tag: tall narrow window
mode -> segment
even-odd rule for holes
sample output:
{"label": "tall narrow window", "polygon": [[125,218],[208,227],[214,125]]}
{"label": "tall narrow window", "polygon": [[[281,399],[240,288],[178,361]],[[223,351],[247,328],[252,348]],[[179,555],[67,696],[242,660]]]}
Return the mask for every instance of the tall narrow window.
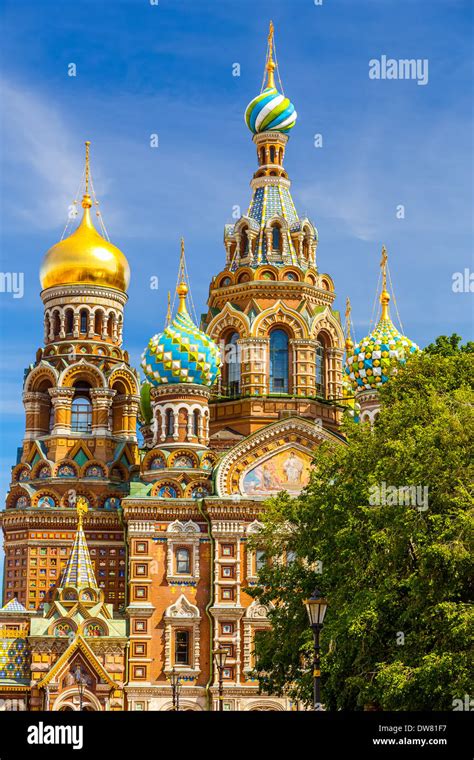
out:
{"label": "tall narrow window", "polygon": [[94,330],[95,334],[101,335],[102,331],[103,323],[103,312],[99,310],[95,312],[94,326]]}
{"label": "tall narrow window", "polygon": [[265,565],[266,563],[266,559],[264,550],[257,550],[256,553],[256,568],[257,572],[261,570]]}
{"label": "tall narrow window", "polygon": [[227,395],[234,397],[238,396],[240,392],[240,381],[241,373],[240,362],[241,358],[240,353],[240,346],[238,343],[239,336],[237,332],[234,332],[230,337],[227,344],[226,358],[227,360],[227,378],[228,382]]}
{"label": "tall narrow window", "polygon": [[270,163],[275,163],[275,150],[274,146],[270,146]]}
{"label": "tall narrow window", "polygon": [[65,319],[66,334],[72,334],[73,330],[74,320],[74,314],[72,309],[68,309],[66,312],[66,321]]}
{"label": "tall narrow window", "polygon": [[179,574],[191,574],[190,553],[189,549],[185,548],[178,548],[176,554],[176,572]]}
{"label": "tall narrow window", "polygon": [[74,432],[91,433],[92,429],[92,406],[89,393],[89,386],[85,383],[77,383],[75,386],[75,394],[72,402],[71,415],[71,430]]}
{"label": "tall narrow window", "polygon": [[288,366],[289,360],[288,337],[284,330],[277,329],[270,332],[270,392],[277,393],[288,393],[289,387],[289,377]]}
{"label": "tall narrow window", "polygon": [[88,314],[86,310],[81,310],[80,315],[80,332],[83,333],[87,333],[88,329]]}
{"label": "tall narrow window", "polygon": [[197,437],[199,436],[199,420],[200,414],[199,410],[195,409],[193,412],[193,435]]}
{"label": "tall narrow window", "polygon": [[315,366],[316,376],[315,380],[316,388],[316,395],[324,397],[325,393],[325,388],[324,355],[324,348],[320,343],[316,349],[316,368]]}
{"label": "tall narrow window", "polygon": [[175,664],[188,665],[189,663],[189,631],[176,631],[175,636]]}
{"label": "tall narrow window", "polygon": [[166,437],[170,437],[174,435],[174,414],[172,410],[168,409],[166,412]]}
{"label": "tall narrow window", "polygon": [[282,238],[280,226],[278,224],[274,224],[272,228],[272,248],[274,252],[282,252]]}
{"label": "tall narrow window", "polygon": [[241,257],[246,257],[249,253],[249,246],[248,227],[243,227],[241,231],[240,246],[240,253]]}

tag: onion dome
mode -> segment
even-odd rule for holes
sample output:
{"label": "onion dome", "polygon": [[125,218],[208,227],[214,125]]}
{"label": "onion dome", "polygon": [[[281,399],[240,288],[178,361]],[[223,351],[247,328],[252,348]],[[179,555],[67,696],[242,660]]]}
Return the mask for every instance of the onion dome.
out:
{"label": "onion dome", "polygon": [[85,284],[101,286],[126,291],[130,280],[130,269],[125,254],[99,234],[91,219],[90,210],[92,206],[92,199],[88,192],[89,172],[88,143],[86,143],[86,190],[82,200],[83,216],[79,225],[71,235],[57,243],[47,251],[42,264],[40,274],[41,287],[44,289],[60,285]]}
{"label": "onion dome", "polygon": [[205,333],[198,329],[188,314],[186,306],[186,298],[189,287],[182,281],[178,286],[177,291],[180,302],[175,319],[160,333],[151,338],[146,349],[143,354],[141,365],[148,381],[154,386],[166,384],[193,383],[210,387],[219,375],[220,359],[219,348]]}
{"label": "onion dome", "polygon": [[295,125],[297,114],[292,103],[274,87],[266,87],[263,92],[252,100],[247,107],[245,114],[245,120],[248,127],[254,134],[266,131],[276,131],[286,133]]}
{"label": "onion dome", "polygon": [[403,366],[411,355],[420,350],[416,343],[400,333],[391,321],[389,314],[389,306],[390,296],[386,288],[386,252],[384,247],[382,253],[383,283],[380,298],[382,309],[381,318],[372,332],[353,346],[350,336],[346,343],[346,361],[344,372],[351,384],[354,392],[374,389],[386,383],[390,378],[394,366]]}
{"label": "onion dome", "polygon": [[297,115],[293,103],[275,88],[274,73],[276,65],[273,59],[273,23],[270,21],[270,30],[268,38],[268,47],[266,67],[267,75],[267,81],[265,89],[248,104],[245,113],[245,120],[249,130],[255,134],[267,131],[276,131],[286,133],[295,125]]}

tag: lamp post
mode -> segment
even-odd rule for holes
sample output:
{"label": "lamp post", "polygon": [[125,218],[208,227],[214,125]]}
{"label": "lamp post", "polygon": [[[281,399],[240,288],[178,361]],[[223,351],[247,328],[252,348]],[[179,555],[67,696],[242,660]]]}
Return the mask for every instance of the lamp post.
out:
{"label": "lamp post", "polygon": [[322,596],[318,589],[315,589],[312,595],[304,601],[314,638],[313,680],[313,708],[316,712],[322,710],[320,695],[320,646],[319,639],[327,607],[327,601]]}
{"label": "lamp post", "polygon": [[172,689],[172,693],[173,711],[179,711],[179,700],[181,684],[181,679],[179,673],[178,674],[173,666],[171,671],[170,678]]}
{"label": "lamp post", "polygon": [[218,671],[218,693],[219,705],[218,710],[223,712],[223,673],[225,666],[227,655],[228,653],[226,649],[220,648],[213,652],[214,656],[215,664]]}
{"label": "lamp post", "polygon": [[87,683],[86,677],[83,673],[80,665],[78,664],[75,670],[73,675],[75,683],[78,689],[79,697],[79,710],[82,711],[83,707],[83,702],[84,688]]}

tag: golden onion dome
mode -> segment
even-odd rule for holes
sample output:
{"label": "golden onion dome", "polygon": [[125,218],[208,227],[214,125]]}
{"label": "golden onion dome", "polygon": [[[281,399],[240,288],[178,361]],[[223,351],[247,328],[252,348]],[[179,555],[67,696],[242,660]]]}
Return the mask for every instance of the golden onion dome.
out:
{"label": "golden onion dome", "polygon": [[83,198],[82,205],[84,210],[82,219],[79,225],[71,235],[57,243],[48,250],[44,258],[40,272],[40,280],[43,289],[66,284],[88,284],[114,288],[125,292],[130,282],[130,269],[125,254],[99,234],[92,222],[90,214],[92,203],[90,196],[86,193]]}

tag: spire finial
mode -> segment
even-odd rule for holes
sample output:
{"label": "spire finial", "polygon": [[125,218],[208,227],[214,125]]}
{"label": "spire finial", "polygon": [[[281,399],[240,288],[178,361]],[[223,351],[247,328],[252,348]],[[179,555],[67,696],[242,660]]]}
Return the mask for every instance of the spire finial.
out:
{"label": "spire finial", "polygon": [[346,337],[345,344],[346,350],[351,350],[354,346],[351,336],[351,304],[348,296],[346,299],[346,308],[345,312],[346,324]]}
{"label": "spire finial", "polygon": [[171,304],[171,294],[169,290],[168,293],[168,301],[166,319],[165,323],[165,327],[167,327],[171,322],[172,317]]}
{"label": "spire finial", "polygon": [[186,298],[188,291],[188,287],[185,281],[186,277],[185,256],[185,249],[184,238],[181,238],[181,248],[179,268],[177,292],[179,299],[178,313],[187,313],[186,304]]}
{"label": "spire finial", "polygon": [[273,50],[274,26],[271,20],[269,25],[268,44],[268,49],[266,65],[267,77],[267,88],[275,88],[274,73],[275,67],[275,63],[273,59]]}
{"label": "spire finial", "polygon": [[90,171],[90,141],[86,141],[85,144],[85,192],[83,196],[82,203],[83,208],[91,208],[92,204],[91,197],[89,193]]}
{"label": "spire finial", "polygon": [[76,510],[78,517],[78,529],[82,528],[84,515],[88,512],[88,505],[86,500],[81,496],[77,498],[76,505]]}
{"label": "spire finial", "polygon": [[387,290],[387,270],[388,258],[387,251],[384,244],[382,247],[382,252],[380,266],[382,270],[382,288],[380,296],[380,302],[382,306],[382,310],[381,319],[385,320],[389,319],[389,310],[388,305],[390,300],[390,296]]}

